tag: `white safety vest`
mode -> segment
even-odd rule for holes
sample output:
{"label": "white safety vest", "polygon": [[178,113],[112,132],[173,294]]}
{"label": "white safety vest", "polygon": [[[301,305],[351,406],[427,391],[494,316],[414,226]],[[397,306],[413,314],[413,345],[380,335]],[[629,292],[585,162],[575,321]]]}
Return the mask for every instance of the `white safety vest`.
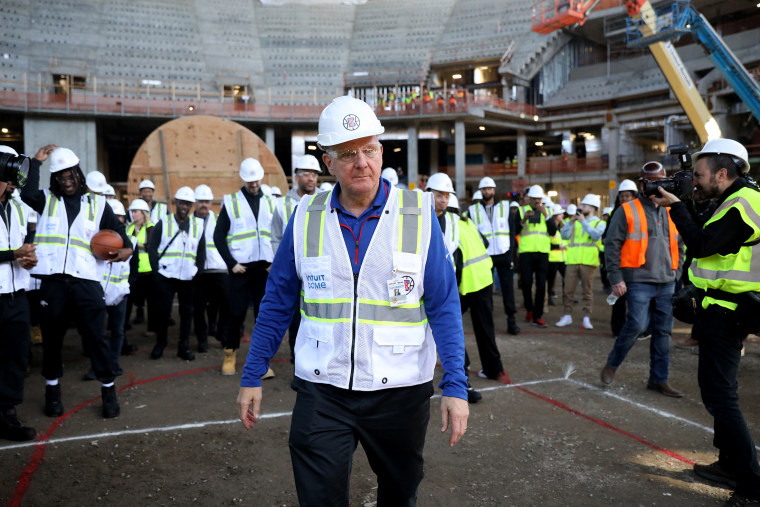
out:
{"label": "white safety vest", "polygon": [[69,229],[66,207],[62,198],[57,199],[45,188],[44,193],[46,201],[45,207],[38,220],[35,236],[36,252],[38,264],[29,272],[33,275],[43,275],[64,274],[101,283],[106,262],[93,256],[90,249],[90,240],[98,232],[106,202],[105,197],[85,194],[81,198],[80,210]]}
{"label": "white safety vest", "polygon": [[[329,384],[341,388],[362,391],[417,385],[432,380],[436,359],[436,349],[423,304],[425,267],[430,240],[432,205],[429,194],[391,188],[359,273],[354,275],[337,216],[330,203],[332,191],[303,197],[296,211],[293,226],[296,270],[302,282],[300,307],[302,318],[295,349],[295,375],[310,382]],[[405,299],[400,306],[391,306],[391,293]],[[395,281],[395,292],[388,287],[391,280]]]}
{"label": "white safety vest", "polygon": [[209,211],[208,219],[205,222],[205,231],[206,257],[204,270],[222,270],[227,271],[227,266],[217,249],[214,243],[213,237],[217,221],[217,217],[213,211]]}
{"label": "white safety vest", "polygon": [[453,255],[459,245],[459,223],[460,217],[454,213],[446,211],[445,214],[445,223],[444,238],[446,246],[450,255]]}
{"label": "white safety vest", "polygon": [[231,254],[236,261],[241,264],[259,261],[272,262],[274,255],[271,244],[271,229],[272,217],[276,210],[275,201],[271,196],[263,194],[259,200],[258,221],[241,190],[234,194],[228,194],[223,197],[224,205],[230,221],[230,228],[227,235],[227,243]]}
{"label": "white safety vest", "polygon": [[[27,219],[23,205],[14,199],[10,199],[8,204],[9,222],[7,226],[4,219],[0,218],[0,251],[15,250],[21,247],[27,234]],[[22,268],[18,261],[0,263],[0,294],[8,294],[28,289],[31,277],[28,270]]]}
{"label": "white safety vest", "polygon": [[299,202],[290,195],[287,195],[278,199],[278,209],[281,215],[283,223],[283,230],[288,223],[291,217]]}
{"label": "white safety vest", "polygon": [[484,205],[481,203],[472,204],[468,209],[468,215],[473,221],[481,233],[485,236],[489,243],[487,249],[488,255],[497,255],[506,253],[510,248],[510,235],[509,218],[510,214],[509,203],[506,201],[499,201],[493,208],[492,217],[490,221]]}
{"label": "white safety vest", "polygon": [[156,223],[161,220],[167,218],[168,214],[168,208],[166,204],[159,202],[155,202],[155,206],[151,209],[150,214],[151,222],[155,224]]}
{"label": "white safety vest", "polygon": [[199,243],[202,237],[203,221],[195,216],[187,216],[190,223],[189,232],[181,231],[174,215],[174,213],[162,221],[162,234],[157,253],[159,255],[165,250],[164,255],[158,260],[158,272],[165,277],[186,281],[192,280],[198,270],[196,264]]}

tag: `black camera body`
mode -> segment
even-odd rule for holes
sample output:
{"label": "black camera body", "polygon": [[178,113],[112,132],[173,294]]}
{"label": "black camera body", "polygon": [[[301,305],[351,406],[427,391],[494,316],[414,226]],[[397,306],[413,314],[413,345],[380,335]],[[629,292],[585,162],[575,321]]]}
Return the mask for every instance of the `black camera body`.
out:
{"label": "black camera body", "polygon": [[10,153],[0,152],[0,182],[5,182],[13,185],[17,187],[23,187],[26,183],[28,176],[30,165],[30,158],[22,155],[17,156]]}
{"label": "black camera body", "polygon": [[670,178],[656,181],[643,181],[643,192],[645,196],[659,195],[659,187],[673,194],[681,200],[691,200],[693,195],[693,183],[692,160],[687,145],[674,145],[668,147],[669,154],[677,156],[679,160],[680,170]]}

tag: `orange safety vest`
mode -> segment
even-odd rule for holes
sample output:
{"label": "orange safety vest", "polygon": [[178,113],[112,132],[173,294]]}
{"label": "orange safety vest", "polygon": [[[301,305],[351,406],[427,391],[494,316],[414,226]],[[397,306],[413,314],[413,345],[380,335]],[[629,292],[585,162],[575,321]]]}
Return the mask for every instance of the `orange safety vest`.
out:
{"label": "orange safety vest", "polygon": [[[648,231],[646,215],[642,205],[637,198],[622,205],[627,220],[627,234],[621,250],[620,264],[621,268],[639,268],[645,263],[645,256],[648,244]],[[678,232],[675,225],[670,216],[669,209],[667,209],[669,227],[671,262],[671,268],[676,271],[679,262],[678,239]]]}

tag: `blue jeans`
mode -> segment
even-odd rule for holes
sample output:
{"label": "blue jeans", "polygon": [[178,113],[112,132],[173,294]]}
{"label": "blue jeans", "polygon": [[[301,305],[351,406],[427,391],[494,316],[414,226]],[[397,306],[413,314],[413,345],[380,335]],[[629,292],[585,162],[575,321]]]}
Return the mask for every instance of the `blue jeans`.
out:
{"label": "blue jeans", "polygon": [[668,378],[670,338],[673,322],[671,298],[674,292],[675,282],[666,283],[628,283],[626,298],[628,307],[626,320],[607,359],[607,365],[617,369],[622,363],[639,336],[646,329],[650,307],[650,302],[655,302],[651,307],[651,313],[649,317],[652,333],[650,344],[650,366],[649,383],[666,383]]}

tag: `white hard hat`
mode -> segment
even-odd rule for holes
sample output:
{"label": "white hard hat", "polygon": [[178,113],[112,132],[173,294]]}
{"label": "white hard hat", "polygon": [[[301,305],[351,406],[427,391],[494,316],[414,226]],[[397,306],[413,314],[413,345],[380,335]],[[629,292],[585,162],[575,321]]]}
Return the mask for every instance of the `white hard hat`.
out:
{"label": "white hard hat", "polygon": [[50,172],[54,173],[71,168],[79,164],[80,160],[71,149],[58,147],[53,150],[50,155]]}
{"label": "white hard hat", "polygon": [[133,200],[129,207],[129,211],[139,210],[143,211],[150,214],[150,209],[146,201],[142,199],[138,198]]}
{"label": "white hard hat", "polygon": [[551,198],[547,195],[545,195],[542,200],[542,201],[544,205],[549,207],[550,209],[553,208],[554,204]]}
{"label": "white hard hat", "polygon": [[194,194],[196,201],[202,200],[206,200],[210,201],[213,200],[213,193],[210,187],[205,184],[201,184],[195,188]]}
{"label": "white hard hat", "polygon": [[267,195],[271,196],[272,194],[271,188],[269,185],[265,184],[262,183],[260,186],[261,187],[261,191],[266,195]]}
{"label": "white hard hat", "polygon": [[575,204],[569,204],[567,207],[566,212],[570,215],[575,215],[577,212],[577,208]]}
{"label": "white hard hat", "polygon": [[319,119],[318,128],[319,133],[317,139],[318,144],[323,147],[328,147],[338,145],[350,141],[370,136],[376,136],[384,133],[384,128],[369,105],[358,99],[348,96],[342,96],[334,99],[322,112]]}
{"label": "white hard hat", "polygon": [[613,209],[613,207],[608,206],[604,208],[602,212],[602,215],[611,213]]}
{"label": "white hard hat", "polygon": [[496,186],[495,181],[490,177],[483,177],[480,181],[478,187],[478,189],[487,188],[495,188]]}
{"label": "white hard hat", "polygon": [[327,182],[324,182],[320,185],[319,190],[322,191],[328,191],[332,190],[333,186],[331,183]]}
{"label": "white hard hat", "polygon": [[552,212],[553,216],[565,213],[566,210],[559,204],[554,204]]}
{"label": "white hard hat", "polygon": [[99,171],[90,171],[86,176],[86,184],[89,189],[94,192],[102,193],[106,190],[107,184],[105,176]]}
{"label": "white hard hat", "polygon": [[516,201],[511,201],[510,206],[510,208],[519,208],[520,206],[520,204]]}
{"label": "white hard hat", "polygon": [[10,154],[14,156],[18,156],[18,153],[12,148],[8,146],[4,145],[0,145],[0,153],[5,153]]}
{"label": "white hard hat", "polygon": [[590,205],[596,207],[597,209],[601,207],[601,201],[600,196],[593,194],[587,194],[580,203],[583,204]]}
{"label": "white hard hat", "polygon": [[112,209],[114,214],[121,216],[125,216],[126,214],[123,204],[119,200],[115,199],[108,199],[107,202]]}
{"label": "white hard hat", "polygon": [[113,186],[109,184],[107,184],[105,189],[103,192],[103,196],[108,196],[115,197],[116,194]]}
{"label": "white hard hat", "polygon": [[381,176],[395,186],[398,185],[399,179],[396,170],[390,167],[388,167],[382,170]]}
{"label": "white hard hat", "polygon": [[430,176],[426,186],[426,190],[435,190],[445,192],[453,193],[454,191],[452,182],[450,178],[446,173],[439,172]]}
{"label": "white hard hat", "polygon": [[534,185],[530,187],[530,188],[527,195],[531,198],[536,198],[543,199],[544,195],[543,188],[539,185]]}
{"label": "white hard hat", "polygon": [[263,167],[259,161],[253,158],[248,158],[241,162],[239,174],[241,179],[245,182],[250,182],[262,180],[264,176],[264,171]]}
{"label": "white hard hat", "polygon": [[635,193],[639,192],[638,191],[638,188],[636,184],[636,183],[629,179],[624,179],[620,184],[619,189],[618,187],[618,192],[625,191],[631,191]]}
{"label": "white hard hat", "polygon": [[145,188],[149,188],[150,189],[155,190],[155,186],[154,184],[151,180],[145,179],[140,182],[139,186],[139,190],[141,190]]}
{"label": "white hard hat", "polygon": [[455,193],[451,193],[449,197],[448,207],[457,209],[458,210],[460,209],[458,199]]}
{"label": "white hard hat", "polygon": [[472,198],[473,201],[478,200],[482,200],[483,198],[482,194],[480,190],[478,190],[474,192]]}
{"label": "white hard hat", "polygon": [[271,192],[273,196],[281,197],[282,196],[282,192],[278,186],[272,186],[271,188]]}
{"label": "white hard hat", "polygon": [[749,171],[750,165],[748,159],[748,151],[743,145],[734,140],[728,139],[720,138],[707,141],[701,151],[693,154],[691,160],[695,163],[700,155],[709,154],[716,154],[727,155],[733,157],[741,174],[745,174]]}
{"label": "white hard hat", "polygon": [[195,202],[195,194],[193,190],[188,186],[184,186],[179,188],[173,197],[177,200],[181,200],[193,203]]}
{"label": "white hard hat", "polygon": [[321,174],[321,167],[318,160],[315,156],[309,154],[305,154],[298,157],[294,167],[294,171],[300,170],[311,170]]}

